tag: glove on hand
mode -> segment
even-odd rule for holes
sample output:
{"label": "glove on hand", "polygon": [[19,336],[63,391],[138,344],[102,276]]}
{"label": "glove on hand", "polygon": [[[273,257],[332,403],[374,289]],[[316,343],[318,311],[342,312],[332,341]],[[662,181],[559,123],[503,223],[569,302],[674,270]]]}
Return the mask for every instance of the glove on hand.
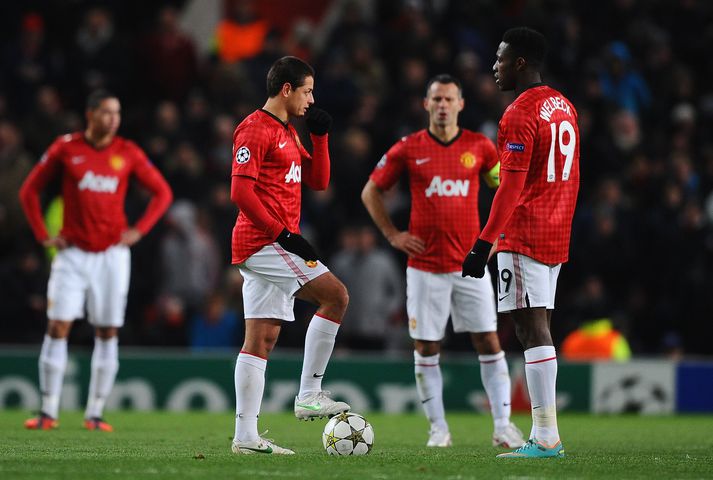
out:
{"label": "glove on hand", "polygon": [[465,258],[462,264],[462,277],[470,276],[477,278],[483,278],[489,255],[493,244],[481,239],[478,239],[473,248]]}
{"label": "glove on hand", "polygon": [[287,251],[297,255],[304,259],[306,261],[313,261],[315,262],[319,260],[318,256],[314,249],[306,239],[299,234],[291,232],[284,228],[283,230],[277,238],[276,241]]}
{"label": "glove on hand", "polygon": [[306,124],[310,133],[320,136],[325,135],[330,129],[332,122],[332,117],[324,110],[312,106],[307,111],[305,118]]}

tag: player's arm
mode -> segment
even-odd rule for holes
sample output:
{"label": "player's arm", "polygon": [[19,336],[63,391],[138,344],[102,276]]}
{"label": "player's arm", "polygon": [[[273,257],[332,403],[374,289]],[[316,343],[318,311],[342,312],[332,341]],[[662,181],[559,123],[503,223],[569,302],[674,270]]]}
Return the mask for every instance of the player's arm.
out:
{"label": "player's arm", "polygon": [[50,237],[43,219],[40,200],[40,195],[48,183],[59,173],[61,166],[58,157],[59,145],[53,144],[48,150],[38,164],[32,170],[23,183],[19,192],[20,203],[36,239],[46,247],[54,247],[61,249],[68,246],[67,241],[60,236]]}
{"label": "player's arm", "polygon": [[383,192],[373,180],[369,179],[362,191],[361,196],[362,201],[374,222],[391,245],[396,248],[411,256],[421,254],[425,249],[425,242],[420,238],[410,234],[408,231],[399,231],[394,225],[386,209],[384,199]]}
{"label": "player's arm", "polygon": [[492,248],[498,237],[499,233],[503,231],[516,207],[524,186],[527,175],[527,171],[517,171],[503,170],[500,185],[495,195],[488,220],[473,248],[464,261],[463,266],[462,276],[472,276],[478,278],[483,278],[486,265],[491,253]]}
{"label": "player's arm", "polygon": [[284,249],[301,257],[307,261],[318,261],[319,257],[313,247],[300,234],[291,232],[278,221],[271,216],[260,200],[255,192],[255,179],[249,176],[233,175],[231,182],[231,199],[245,216],[258,228],[274,241],[278,242]]}
{"label": "player's arm", "polygon": [[148,233],[166,211],[172,202],[173,197],[172,190],[163,176],[154,165],[151,164],[143,152],[138,147],[134,147],[138,158],[136,165],[133,172],[139,182],[150,191],[152,195],[149,204],[141,217],[132,228],[130,228],[123,232],[120,241],[122,245],[132,246]]}
{"label": "player's arm", "polygon": [[310,132],[310,136],[313,146],[312,158],[303,163],[303,171],[302,179],[307,186],[314,190],[319,191],[324,190],[328,187],[330,176],[330,160],[328,146],[328,131],[332,122],[331,116],[323,110],[314,107],[310,107],[306,115],[305,121]]}

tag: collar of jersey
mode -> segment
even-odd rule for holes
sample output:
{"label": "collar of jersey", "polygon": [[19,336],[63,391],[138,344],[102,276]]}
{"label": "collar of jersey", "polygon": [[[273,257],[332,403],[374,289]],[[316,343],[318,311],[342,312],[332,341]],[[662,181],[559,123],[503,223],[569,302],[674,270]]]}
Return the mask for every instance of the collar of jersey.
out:
{"label": "collar of jersey", "polygon": [[268,111],[264,109],[260,108],[259,111],[264,113],[276,121],[282,126],[287,129],[288,127],[288,123],[284,122],[276,116]]}
{"label": "collar of jersey", "polygon": [[445,147],[449,146],[458,140],[462,134],[463,130],[463,129],[459,127],[459,129],[457,133],[450,141],[446,142],[444,142],[441,140],[436,136],[427,128],[426,131],[431,138],[439,144]]}

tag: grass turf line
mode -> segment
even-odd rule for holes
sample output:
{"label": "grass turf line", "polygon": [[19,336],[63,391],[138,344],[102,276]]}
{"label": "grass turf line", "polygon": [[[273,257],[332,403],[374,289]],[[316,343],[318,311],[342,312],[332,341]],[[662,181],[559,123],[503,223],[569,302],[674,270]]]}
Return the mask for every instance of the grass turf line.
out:
{"label": "grass turf line", "polygon": [[[233,430],[233,417],[229,414],[188,413],[140,413],[110,412],[107,417],[117,430],[112,433],[83,431],[81,412],[62,413],[59,430],[49,432],[27,431],[21,426],[28,413],[17,411],[2,411],[0,415],[0,478],[8,480],[21,479],[212,479],[300,478],[315,479],[396,479],[567,478],[713,478],[713,416],[688,416],[662,417],[561,415],[559,421],[567,457],[563,459],[524,461],[495,459],[495,454],[504,451],[490,446],[491,420],[486,416],[464,413],[448,415],[455,447],[447,449],[426,448],[427,422],[421,415],[365,415],[374,427],[376,440],[372,453],[365,457],[328,457],[321,447],[321,431],[326,421],[299,422],[290,414],[262,414],[259,424],[277,444],[296,450],[296,456],[236,456],[229,451]],[[521,416],[514,420],[525,431],[530,425],[530,418]]]}

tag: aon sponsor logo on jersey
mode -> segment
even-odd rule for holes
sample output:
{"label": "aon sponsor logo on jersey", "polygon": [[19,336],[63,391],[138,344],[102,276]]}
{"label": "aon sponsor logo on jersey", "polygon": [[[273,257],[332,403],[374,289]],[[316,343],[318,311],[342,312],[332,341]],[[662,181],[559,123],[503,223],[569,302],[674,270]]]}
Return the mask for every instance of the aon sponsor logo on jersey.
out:
{"label": "aon sponsor logo on jersey", "polygon": [[119,182],[119,178],[115,176],[106,176],[94,174],[92,171],[87,171],[80,181],[78,186],[79,190],[88,190],[93,192],[108,193],[115,193],[117,190]]}
{"label": "aon sponsor logo on jersey", "polygon": [[301,183],[301,166],[296,164],[293,160],[289,171],[285,177],[285,183]]}
{"label": "aon sponsor logo on jersey", "polygon": [[462,179],[454,180],[448,179],[442,180],[440,176],[434,176],[429,186],[425,192],[426,197],[430,197],[433,195],[450,197],[453,196],[467,196],[469,191],[470,180],[460,180]]}

